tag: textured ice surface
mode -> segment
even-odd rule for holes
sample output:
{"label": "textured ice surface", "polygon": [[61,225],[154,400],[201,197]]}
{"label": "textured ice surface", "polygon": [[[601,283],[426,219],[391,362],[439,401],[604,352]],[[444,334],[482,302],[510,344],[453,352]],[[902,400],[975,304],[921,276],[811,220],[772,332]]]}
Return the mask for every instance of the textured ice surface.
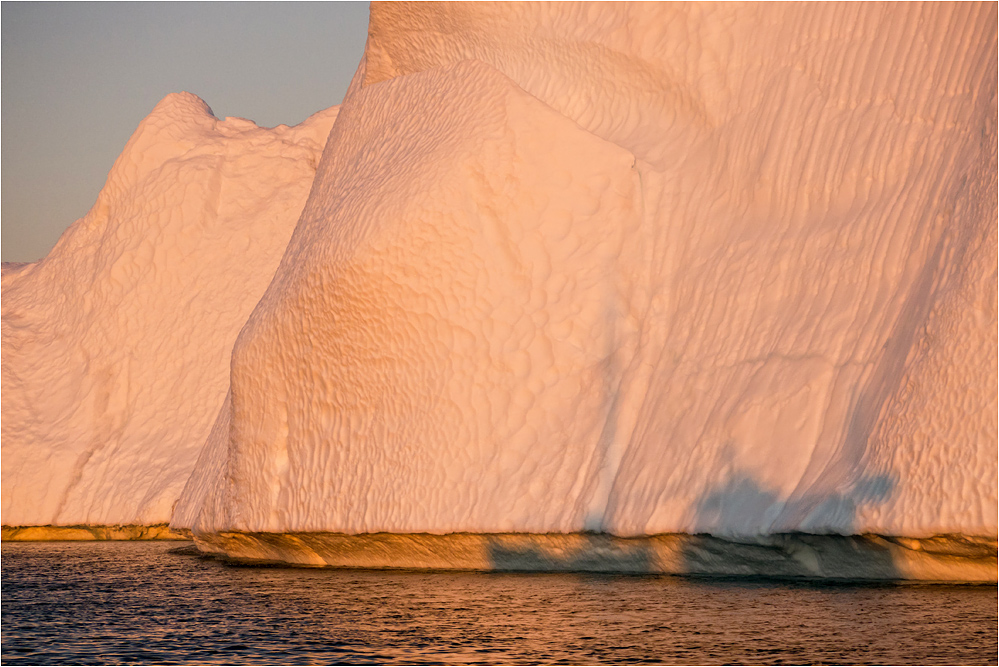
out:
{"label": "textured ice surface", "polygon": [[[367,50],[342,107],[294,128],[263,130],[239,119],[219,122],[193,97],[171,97],[139,128],[92,212],[39,264],[9,268],[3,279],[3,524],[153,524],[171,515],[173,528],[192,528],[202,547],[241,557],[368,565],[366,553],[446,567],[481,567],[496,553],[514,563],[629,563],[636,552],[663,571],[746,571],[848,577],[851,552],[878,578],[994,579],[997,520],[996,6],[992,4],[373,4]],[[813,539],[801,533],[896,536]]]}
{"label": "textured ice surface", "polygon": [[167,96],[139,126],[113,167],[92,211],[69,228],[49,255],[37,263],[5,268],[2,285],[3,406],[2,511],[3,525],[166,524],[227,391],[230,351],[236,335],[270,280],[302,208],[336,109],[320,112],[298,126],[265,129],[239,118],[216,119],[201,99],[186,93]]}
{"label": "textured ice surface", "polygon": [[365,57],[330,136],[308,201],[277,274],[234,345],[230,395],[174,518],[209,543],[214,532],[302,533],[603,532],[621,536],[698,532],[737,538],[793,531],[926,537],[946,533],[993,536],[997,533],[996,266],[996,5],[374,4]]}

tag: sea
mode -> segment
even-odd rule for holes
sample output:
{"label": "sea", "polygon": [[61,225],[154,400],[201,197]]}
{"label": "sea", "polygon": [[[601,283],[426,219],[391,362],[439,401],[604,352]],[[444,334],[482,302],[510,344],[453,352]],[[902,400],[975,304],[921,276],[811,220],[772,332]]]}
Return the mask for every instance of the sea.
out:
{"label": "sea", "polygon": [[998,587],[906,584],[831,584],[827,582],[567,573],[509,573],[334,569],[237,565],[198,555],[188,542],[3,542],[1,654],[2,664],[247,664],[997,664]]}

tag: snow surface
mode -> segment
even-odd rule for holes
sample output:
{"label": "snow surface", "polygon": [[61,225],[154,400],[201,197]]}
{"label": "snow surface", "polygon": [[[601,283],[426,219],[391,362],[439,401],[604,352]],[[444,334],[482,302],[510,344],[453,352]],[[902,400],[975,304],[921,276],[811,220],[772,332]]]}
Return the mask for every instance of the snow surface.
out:
{"label": "snow surface", "polygon": [[373,4],[366,54],[327,144],[308,203],[273,281],[232,350],[231,396],[174,517],[211,548],[212,533],[563,533],[600,531],[622,536],[699,532],[738,538],[786,532],[928,536],[947,533],[993,536],[997,533],[996,262],[996,9],[994,5],[756,4]]}
{"label": "snow surface", "polygon": [[[5,272],[3,286],[3,523],[153,523],[172,515],[174,528],[192,528],[201,547],[237,555],[335,562],[342,544],[315,534],[608,533],[623,537],[699,532],[753,543],[775,533],[877,534],[918,538],[957,533],[992,540],[991,575],[997,526],[996,6],[992,4],[373,3],[367,50],[343,105],[296,128],[259,129],[242,121],[217,122],[193,97],[170,98],[139,128],[91,214],[75,225],[46,260]],[[318,168],[314,158],[335,116]],[[916,540],[901,559],[925,549]]]}
{"label": "snow surface", "polygon": [[336,109],[320,112],[298,126],[266,129],[240,118],[216,119],[207,105],[193,94],[169,94],[138,127],[113,167],[93,209],[68,229],[48,256],[37,263],[5,267],[2,282],[3,411],[2,512],[4,525],[143,524],[167,523],[227,391],[230,350],[238,332],[270,280],[301,211]]}

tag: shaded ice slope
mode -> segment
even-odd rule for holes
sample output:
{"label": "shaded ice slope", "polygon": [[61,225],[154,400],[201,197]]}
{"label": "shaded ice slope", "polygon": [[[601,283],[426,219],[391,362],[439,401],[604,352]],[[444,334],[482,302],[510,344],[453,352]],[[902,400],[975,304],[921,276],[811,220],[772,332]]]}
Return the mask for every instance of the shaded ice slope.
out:
{"label": "shaded ice slope", "polygon": [[4,525],[153,524],[167,522],[227,390],[230,346],[272,276],[306,198],[324,141],[336,115],[336,108],[316,114],[298,126],[265,129],[239,118],[216,119],[206,104],[192,94],[169,94],[138,127],[113,167],[93,209],[68,229],[48,256],[37,263],[8,268],[2,279],[3,411],[2,508]]}
{"label": "shaded ice slope", "polygon": [[679,532],[742,536],[793,531],[924,536],[945,533],[996,536],[996,10],[994,5],[375,4],[365,57],[327,146],[309,202],[278,272],[233,349],[231,399],[203,455],[205,474],[187,488],[176,519],[207,539],[211,532],[565,532],[597,530],[624,536]]}

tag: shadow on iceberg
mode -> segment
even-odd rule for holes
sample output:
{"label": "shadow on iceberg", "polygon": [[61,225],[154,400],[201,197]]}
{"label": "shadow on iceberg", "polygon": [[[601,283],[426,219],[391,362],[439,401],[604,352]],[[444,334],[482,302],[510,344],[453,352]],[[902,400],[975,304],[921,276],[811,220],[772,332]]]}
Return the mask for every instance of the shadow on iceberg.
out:
{"label": "shadow on iceberg", "polygon": [[886,501],[895,489],[895,481],[887,476],[863,477],[844,492],[801,496],[792,509],[794,514],[805,513],[807,525],[825,526],[824,534],[800,532],[765,533],[776,516],[789,508],[778,500],[777,493],[764,488],[745,475],[704,497],[696,508],[696,525],[706,527],[712,534],[666,534],[626,538],[600,533],[483,536],[490,569],[500,571],[564,571],[815,579],[829,581],[885,581],[996,582],[996,540],[958,535],[943,535],[920,539],[875,535],[833,534],[832,525],[848,532],[855,525],[858,506]]}
{"label": "shadow on iceberg", "polygon": [[[765,488],[749,476],[742,475],[710,492],[696,506],[694,512],[695,524],[711,534],[725,537],[790,532],[849,535],[856,534],[859,523],[857,516],[859,506],[883,504],[892,494],[896,486],[895,478],[887,475],[861,477],[846,490],[823,493],[807,493],[782,501],[776,491]],[[780,531],[780,525],[794,525],[795,531]]]}
{"label": "shadow on iceberg", "polygon": [[[622,538],[603,532],[555,533],[380,533],[358,534],[311,532],[281,533],[229,532],[194,534],[199,549],[239,563],[281,563],[304,566],[377,569],[465,570],[519,572],[569,572],[759,577],[837,581],[895,581],[908,580],[973,583],[996,582],[996,540],[950,534],[922,539],[869,535],[811,534],[802,532],[767,534],[763,528],[789,505],[778,501],[776,493],[760,486],[749,477],[741,477],[706,495],[696,507],[697,523],[716,534],[664,534]],[[860,504],[885,501],[894,490],[894,481],[885,477],[863,478],[844,493],[802,497],[796,501],[815,525],[851,526]],[[755,529],[755,534],[737,533]]]}
{"label": "shadow on iceberg", "polygon": [[517,535],[513,534],[486,535],[486,550],[490,569],[498,571],[528,571],[607,572],[645,574],[661,572],[654,543],[648,538],[619,538],[603,533],[578,533],[565,535],[559,534]]}
{"label": "shadow on iceberg", "polygon": [[[890,475],[863,476],[845,490],[826,493],[805,493],[782,502],[775,491],[763,487],[750,477],[741,476],[705,496],[695,509],[695,524],[705,527],[712,535],[696,535],[684,542],[682,570],[688,574],[779,577],[850,581],[900,581],[904,580],[996,582],[996,543],[995,539],[958,535],[939,535],[926,538],[911,538],[870,534],[853,534],[858,524],[858,510],[861,506],[883,504],[896,489],[896,482]],[[786,517],[793,517],[799,531],[771,533],[767,531]]]}
{"label": "shadow on iceberg", "polygon": [[928,539],[891,538],[871,535],[855,536],[780,534],[737,541],[708,535],[671,534],[626,538],[600,533],[391,534],[383,533],[352,535],[333,533],[221,533],[194,535],[199,550],[242,564],[280,563],[303,566],[373,569],[401,569],[650,574],[768,577],[855,581],[884,581],[907,580],[993,584],[996,580],[996,540],[958,536],[940,536]]}

